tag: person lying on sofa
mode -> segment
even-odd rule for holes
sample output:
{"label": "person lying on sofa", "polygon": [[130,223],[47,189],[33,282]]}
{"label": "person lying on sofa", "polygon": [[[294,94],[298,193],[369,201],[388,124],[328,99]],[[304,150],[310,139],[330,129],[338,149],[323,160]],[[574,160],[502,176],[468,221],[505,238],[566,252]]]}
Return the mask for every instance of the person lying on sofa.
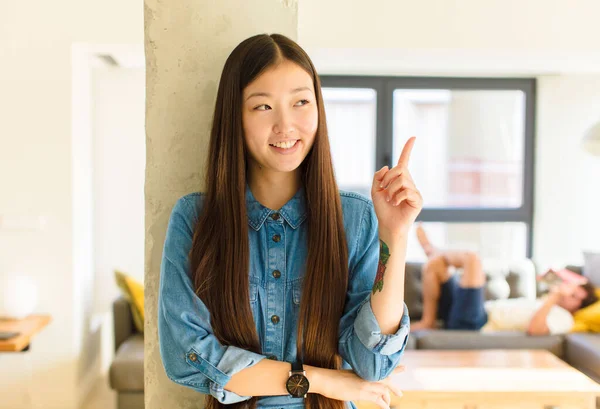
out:
{"label": "person lying on sofa", "polygon": [[[445,329],[464,330],[481,330],[485,332],[505,330],[517,330],[533,335],[560,334],[573,331],[582,332],[586,331],[600,332],[600,288],[596,289],[588,282],[582,285],[564,283],[554,286],[546,296],[534,300],[523,298],[484,301],[485,276],[480,259],[476,253],[468,251],[442,251],[431,244],[423,228],[420,224],[416,230],[418,240],[428,258],[422,270],[423,298],[423,312],[421,320],[411,324],[411,331],[436,328],[437,321],[441,320]],[[452,273],[452,267],[463,269],[460,278]]]}

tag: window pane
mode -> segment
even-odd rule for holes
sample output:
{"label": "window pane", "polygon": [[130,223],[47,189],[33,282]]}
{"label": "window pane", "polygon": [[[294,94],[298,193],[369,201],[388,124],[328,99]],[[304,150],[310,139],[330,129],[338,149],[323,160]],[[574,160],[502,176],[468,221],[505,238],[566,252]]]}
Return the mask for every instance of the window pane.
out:
{"label": "window pane", "polygon": [[337,182],[340,189],[358,192],[370,197],[370,190],[375,169],[376,102],[376,91],[372,89],[342,88],[323,88],[323,96],[325,105],[330,143]]}
{"label": "window pane", "polygon": [[[432,245],[442,250],[467,250],[477,252],[482,259],[494,259],[510,261],[526,258],[527,227],[525,223],[515,222],[483,223],[438,223],[424,222],[422,225],[427,234]],[[412,228],[409,238],[407,260],[412,261],[425,261],[426,257],[416,238],[415,232],[416,224]]]}
{"label": "window pane", "polygon": [[437,90],[399,89],[394,91],[393,105],[393,117],[394,159],[398,158],[406,140],[413,135],[417,135],[417,142],[411,156],[411,173],[424,198],[424,208],[454,207],[487,208],[491,207],[518,208],[522,206],[524,148],[525,144],[524,126],[525,122],[525,94],[519,90]]}

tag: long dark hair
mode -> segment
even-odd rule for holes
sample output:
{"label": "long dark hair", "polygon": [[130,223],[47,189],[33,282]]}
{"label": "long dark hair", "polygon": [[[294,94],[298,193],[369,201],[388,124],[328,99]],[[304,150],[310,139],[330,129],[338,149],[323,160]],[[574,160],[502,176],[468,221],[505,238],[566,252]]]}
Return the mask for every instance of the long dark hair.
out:
{"label": "long dark hair", "polygon": [[[305,189],[308,213],[308,249],[298,327],[298,356],[303,356],[305,364],[325,368],[340,369],[342,360],[338,353],[338,338],[339,322],[343,311],[348,280],[348,256],[339,191],[334,176],[319,77],[308,55],[294,42],[285,36],[276,34],[262,34],[246,39],[235,48],[226,61],[220,80],[212,126],[206,175],[206,195],[203,209],[196,227],[190,257],[191,270],[197,293],[210,311],[212,327],[215,335],[223,345],[232,345],[259,353],[260,345],[249,302],[249,246],[245,194],[247,175],[247,153],[244,141],[242,118],[243,89],[265,70],[284,60],[289,60],[304,69],[313,80],[319,119],[314,144],[300,167],[302,183]],[[306,407],[314,409],[343,409],[345,403],[311,393],[306,400]],[[257,397],[248,401],[226,406],[230,408],[255,408]],[[208,395],[206,408],[211,409],[226,407]]]}

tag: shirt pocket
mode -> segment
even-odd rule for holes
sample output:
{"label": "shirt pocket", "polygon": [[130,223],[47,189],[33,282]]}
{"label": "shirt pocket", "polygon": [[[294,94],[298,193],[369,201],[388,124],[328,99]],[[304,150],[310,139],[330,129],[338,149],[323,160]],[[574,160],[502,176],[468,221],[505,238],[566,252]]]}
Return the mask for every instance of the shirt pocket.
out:
{"label": "shirt pocket", "polygon": [[301,279],[297,279],[299,280],[295,280],[292,284],[292,295],[293,303],[297,306],[299,306],[301,302],[302,294],[302,288],[303,280]]}
{"label": "shirt pocket", "polygon": [[255,304],[257,302],[258,298],[259,284],[258,279],[254,278],[253,276],[249,277],[250,281],[249,282],[249,296],[250,302],[251,304]]}

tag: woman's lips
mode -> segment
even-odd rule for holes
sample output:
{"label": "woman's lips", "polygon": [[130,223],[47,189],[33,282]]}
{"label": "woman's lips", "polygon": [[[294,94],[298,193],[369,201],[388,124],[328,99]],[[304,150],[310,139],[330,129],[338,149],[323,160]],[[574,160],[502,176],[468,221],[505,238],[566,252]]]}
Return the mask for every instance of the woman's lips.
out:
{"label": "woman's lips", "polygon": [[301,140],[297,140],[295,144],[290,148],[280,148],[272,145],[268,145],[278,153],[285,155],[287,155],[295,153],[298,149],[301,142]]}

